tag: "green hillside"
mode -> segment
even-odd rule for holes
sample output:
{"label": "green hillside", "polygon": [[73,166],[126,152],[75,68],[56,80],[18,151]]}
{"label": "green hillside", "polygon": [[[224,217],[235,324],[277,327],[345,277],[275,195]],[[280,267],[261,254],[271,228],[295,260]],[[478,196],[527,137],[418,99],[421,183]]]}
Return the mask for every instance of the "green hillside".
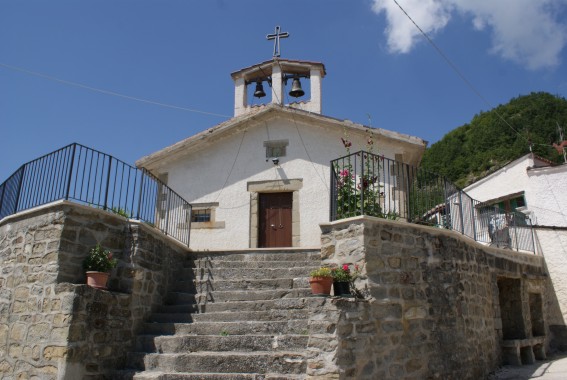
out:
{"label": "green hillside", "polygon": [[[542,92],[513,98],[508,104],[501,105],[490,111],[475,115],[471,122],[453,130],[425,151],[421,166],[444,175],[459,186],[463,187],[488,174],[510,161],[529,152],[528,139],[533,142],[533,151],[538,155],[556,162],[562,162],[562,158],[551,145],[552,141],[558,143],[557,123],[567,130],[567,99]],[[518,133],[514,132],[498,115],[508,122]]]}

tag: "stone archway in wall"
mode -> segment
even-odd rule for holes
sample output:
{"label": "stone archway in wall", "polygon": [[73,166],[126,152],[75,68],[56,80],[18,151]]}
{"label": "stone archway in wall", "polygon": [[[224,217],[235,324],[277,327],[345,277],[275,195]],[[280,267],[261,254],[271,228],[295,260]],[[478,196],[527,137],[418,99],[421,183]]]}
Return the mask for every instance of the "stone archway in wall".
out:
{"label": "stone archway in wall", "polygon": [[251,181],[247,183],[247,190],[250,194],[250,208],[249,233],[250,239],[249,244],[250,248],[257,248],[259,237],[259,198],[261,193],[271,193],[292,192],[292,247],[300,247],[300,220],[299,197],[299,191],[303,185],[303,179],[283,179],[281,180],[255,181]]}

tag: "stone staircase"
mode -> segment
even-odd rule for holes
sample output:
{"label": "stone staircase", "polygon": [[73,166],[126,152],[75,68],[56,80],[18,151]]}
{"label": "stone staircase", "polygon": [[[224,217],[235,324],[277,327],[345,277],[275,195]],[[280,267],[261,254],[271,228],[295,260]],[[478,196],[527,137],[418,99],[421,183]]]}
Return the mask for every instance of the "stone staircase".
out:
{"label": "stone staircase", "polygon": [[239,380],[244,379],[304,379],[306,371],[306,361],[305,352],[308,341],[308,307],[310,292],[308,281],[309,272],[320,265],[320,250],[283,250],[282,251],[199,253],[183,267],[182,274],[162,306],[151,317],[144,327],[143,334],[137,337],[136,351],[128,354],[129,377],[136,380],[219,379]]}

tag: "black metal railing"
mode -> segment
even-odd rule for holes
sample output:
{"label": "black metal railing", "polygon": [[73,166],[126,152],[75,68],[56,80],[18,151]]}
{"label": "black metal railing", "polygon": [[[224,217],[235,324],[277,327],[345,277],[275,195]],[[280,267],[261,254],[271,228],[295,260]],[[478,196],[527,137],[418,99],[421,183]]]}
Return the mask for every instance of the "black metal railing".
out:
{"label": "black metal railing", "polygon": [[109,155],[76,143],[74,143],[25,164],[0,185],[0,218],[28,209],[63,199],[106,210],[130,218],[138,219],[152,225],[168,235],[185,244],[189,245],[191,205],[157,178],[145,170],[134,167]]}
{"label": "black metal railing", "polygon": [[519,250],[535,252],[532,227],[529,218],[518,212],[506,212],[497,208],[484,206],[440,175],[368,152],[360,151],[331,161],[331,194],[330,217],[331,221],[359,215],[365,215],[391,219],[404,219],[410,222],[435,226],[455,230],[475,240],[493,245]]}

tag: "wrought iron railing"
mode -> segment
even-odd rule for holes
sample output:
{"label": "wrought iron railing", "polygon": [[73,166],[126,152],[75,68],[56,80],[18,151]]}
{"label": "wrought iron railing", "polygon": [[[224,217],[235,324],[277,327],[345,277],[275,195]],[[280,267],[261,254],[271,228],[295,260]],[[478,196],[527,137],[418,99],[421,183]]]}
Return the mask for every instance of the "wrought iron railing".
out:
{"label": "wrought iron railing", "polygon": [[404,219],[410,222],[435,226],[455,230],[477,241],[511,249],[535,252],[532,227],[529,218],[518,212],[508,212],[492,207],[487,207],[474,199],[440,175],[368,152],[360,151],[331,161],[331,194],[330,217],[331,221],[359,215],[365,215],[391,219]]}
{"label": "wrought iron railing", "polygon": [[185,244],[189,245],[191,205],[157,178],[145,170],[134,167],[109,155],[76,143],[74,143],[25,164],[0,185],[0,219],[15,213],[59,200],[69,200],[82,204],[110,211],[123,216],[140,220],[154,226],[166,234]]}

